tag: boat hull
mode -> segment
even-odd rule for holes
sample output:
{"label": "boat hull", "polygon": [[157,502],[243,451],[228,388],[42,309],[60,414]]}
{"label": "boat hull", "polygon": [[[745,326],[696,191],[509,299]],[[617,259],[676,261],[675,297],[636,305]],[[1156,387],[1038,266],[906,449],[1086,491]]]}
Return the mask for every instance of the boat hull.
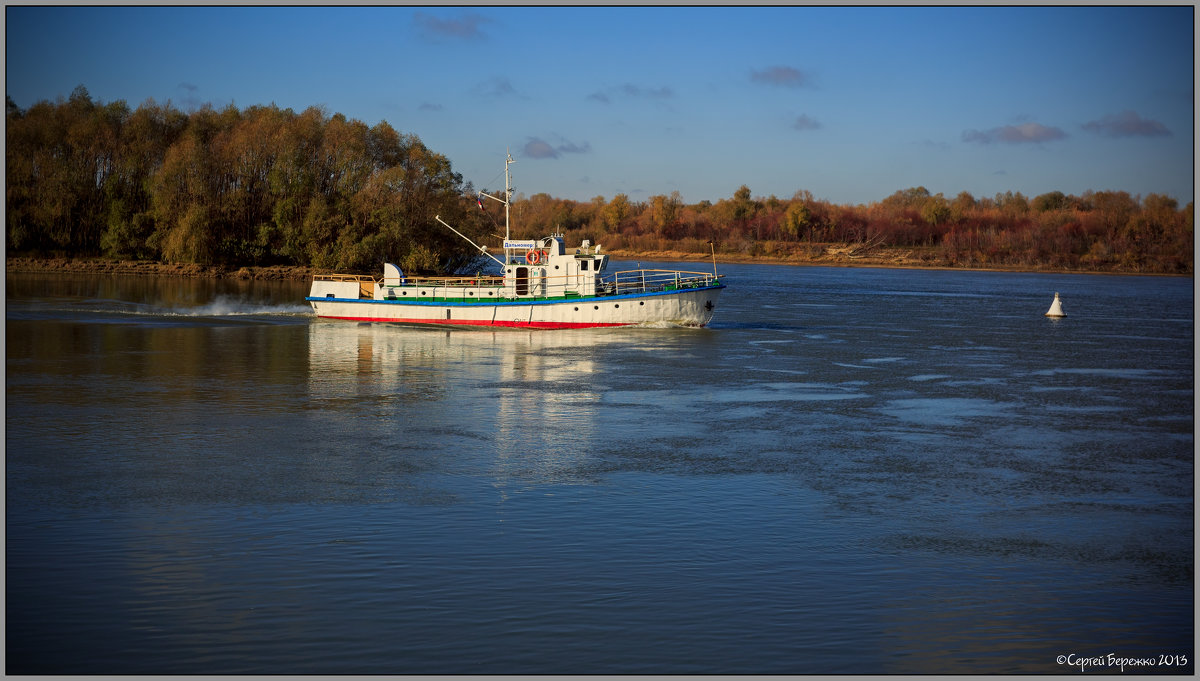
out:
{"label": "boat hull", "polygon": [[318,317],[354,321],[446,326],[468,326],[558,329],[624,326],[661,323],[670,325],[704,327],[712,318],[720,292],[726,287],[722,285],[689,289],[684,291],[648,292],[623,295],[592,296],[561,299],[518,299],[490,302],[427,302],[307,297]]}

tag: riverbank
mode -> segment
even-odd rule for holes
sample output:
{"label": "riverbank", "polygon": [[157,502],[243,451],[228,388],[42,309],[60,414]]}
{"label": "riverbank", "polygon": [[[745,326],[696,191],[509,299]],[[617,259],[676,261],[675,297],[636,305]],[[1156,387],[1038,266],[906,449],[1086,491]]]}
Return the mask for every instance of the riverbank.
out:
{"label": "riverbank", "polygon": [[191,264],[172,264],[147,261],[112,260],[97,258],[60,258],[10,257],[6,260],[6,273],[80,273],[104,275],[139,275],[172,276],[195,278],[224,278],[248,280],[309,280],[315,274],[325,271],[306,266],[277,266],[232,268]]}
{"label": "riverbank", "polygon": [[[305,281],[328,270],[304,266],[251,266],[235,268],[189,264],[173,264],[148,261],[114,260],[99,258],[29,257],[22,256],[6,258],[6,273],[80,273],[106,275],[143,275],[252,280],[282,280]],[[786,256],[765,255],[717,254],[717,268],[722,264],[764,264],[806,266],[859,267],[977,271],[1151,275],[1155,273],[1102,270],[1086,270],[1024,266],[954,266],[924,260],[914,256],[910,249],[876,249],[865,255],[855,255],[849,247],[842,249],[832,248],[817,256],[790,255]],[[613,260],[694,263],[706,269],[712,265],[712,255],[674,251],[636,252],[617,250],[607,252]],[[1188,274],[1166,276],[1193,276]]]}
{"label": "riverbank", "polygon": [[[857,254],[853,246],[835,247],[826,247],[820,254],[740,254],[720,253],[716,255],[717,263],[798,265],[803,266],[842,266],[893,267],[951,269],[963,269],[924,259],[911,249],[875,249],[865,254]],[[695,253],[668,250],[645,252],[618,250],[605,251],[614,259],[689,262],[712,262],[713,254]]]}
{"label": "riverbank", "polygon": [[[1086,269],[1053,267],[1033,265],[980,264],[948,264],[939,259],[924,258],[920,252],[913,249],[890,248],[876,248],[864,254],[856,253],[852,246],[826,248],[822,253],[815,255],[796,254],[776,255],[716,254],[717,267],[723,263],[837,267],[868,267],[873,268],[1044,273],[1095,274],[1157,276],[1192,276],[1191,272],[1179,274],[1156,272],[1142,272],[1112,269]],[[711,268],[713,260],[712,254],[689,253],[676,251],[635,252],[620,250],[605,251],[615,260],[673,262],[706,264]]]}

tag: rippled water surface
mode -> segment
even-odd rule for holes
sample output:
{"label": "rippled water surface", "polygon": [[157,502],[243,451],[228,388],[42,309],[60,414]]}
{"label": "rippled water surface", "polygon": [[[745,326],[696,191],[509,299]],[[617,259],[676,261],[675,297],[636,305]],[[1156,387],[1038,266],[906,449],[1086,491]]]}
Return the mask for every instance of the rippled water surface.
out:
{"label": "rippled water surface", "polygon": [[[1194,431],[1193,283],[1191,279],[746,266],[723,266],[729,280],[711,328],[566,331],[446,331],[313,320],[302,303],[306,285],[129,277],[6,276],[6,663],[8,673],[177,674],[200,673],[1077,673],[1080,657],[1154,658],[1156,672],[1193,672]],[[1069,317],[1043,317],[1057,290]]]}

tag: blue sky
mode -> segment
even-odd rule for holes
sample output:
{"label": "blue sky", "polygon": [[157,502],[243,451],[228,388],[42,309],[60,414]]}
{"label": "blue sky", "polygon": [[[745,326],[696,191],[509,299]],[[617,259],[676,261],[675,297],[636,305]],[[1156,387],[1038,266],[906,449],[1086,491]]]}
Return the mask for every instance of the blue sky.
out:
{"label": "blue sky", "polygon": [[799,190],[839,204],[866,204],[916,185],[952,197],[965,190],[979,198],[1016,190],[1030,197],[1051,191],[1122,190],[1135,194],[1164,193],[1186,204],[1194,193],[1194,8],[1188,7],[349,7],[6,7],[6,92],[19,107],[67,96],[80,83],[100,102],[124,100],[133,108],[149,98],[185,109],[272,104],[299,112],[314,104],[372,125],[384,119],[399,131],[416,135],[477,187],[498,187],[506,149],[512,149],[516,190],[584,201],[624,193],[634,200],[678,191],[687,203],[728,198],[743,184],[756,196],[790,197]]}

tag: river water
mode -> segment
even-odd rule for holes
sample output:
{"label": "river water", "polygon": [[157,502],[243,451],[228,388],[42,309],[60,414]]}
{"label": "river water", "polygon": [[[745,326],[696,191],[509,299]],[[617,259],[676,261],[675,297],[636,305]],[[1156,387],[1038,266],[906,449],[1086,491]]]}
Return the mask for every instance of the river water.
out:
{"label": "river water", "polygon": [[[1141,661],[1137,671],[1192,673],[1194,661],[1194,344],[1193,279],[731,265],[712,327],[545,331],[434,330],[314,320],[303,303],[306,284],[92,276],[6,275],[6,663],[9,674],[752,673],[1117,673],[1122,659]],[[1069,317],[1044,318],[1056,290]]]}

